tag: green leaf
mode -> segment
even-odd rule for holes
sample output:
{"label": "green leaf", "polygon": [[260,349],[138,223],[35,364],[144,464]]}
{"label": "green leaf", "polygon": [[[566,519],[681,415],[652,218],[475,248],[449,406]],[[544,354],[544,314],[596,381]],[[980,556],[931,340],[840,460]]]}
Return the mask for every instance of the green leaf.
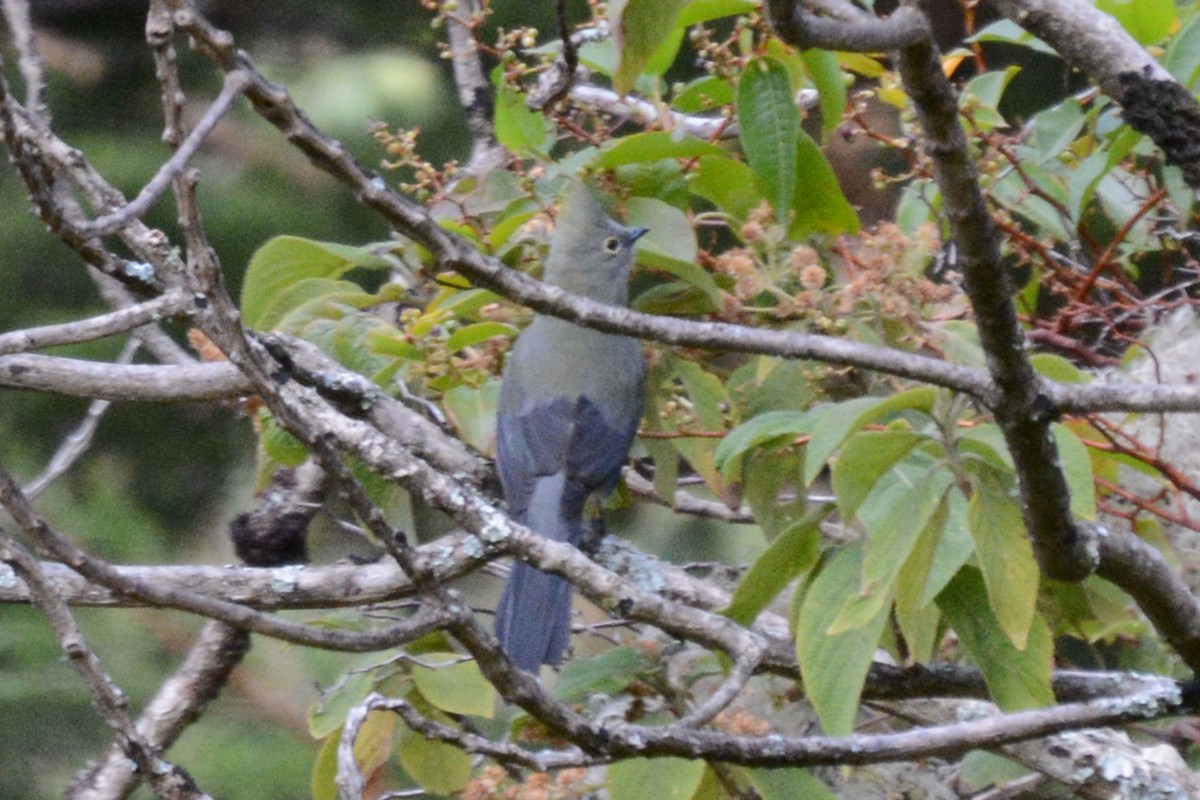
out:
{"label": "green leaf", "polygon": [[745,626],[751,625],[761,611],[781,593],[789,583],[815,565],[820,553],[820,524],[834,507],[832,503],[826,503],[811,511],[803,518],[782,532],[754,562],[736,587],[729,605],[721,613]]}
{"label": "green leaf", "polygon": [[[669,382],[681,386],[690,403],[692,420],[689,424],[698,427],[701,431],[712,432],[724,430],[726,423],[725,413],[721,409],[729,409],[733,405],[721,381],[713,374],[704,370],[697,363],[676,357],[670,363]],[[715,455],[719,440],[708,436],[698,437],[682,437],[672,440],[676,449],[705,481],[714,494],[721,496],[725,484],[715,465]]]}
{"label": "green leaf", "polygon": [[813,234],[837,235],[843,233],[857,233],[861,226],[857,212],[844,195],[831,165],[816,143],[803,130],[799,129],[795,154],[796,176],[791,208],[795,215],[788,232],[790,238],[797,240]]}
{"label": "green leaf", "polygon": [[[669,282],[659,284],[640,291],[630,304],[633,309],[645,313],[666,316],[690,316],[709,313],[714,310],[714,303],[710,296],[695,286],[680,282]],[[681,274],[686,273],[680,263],[664,258],[664,263],[673,267],[678,267]]]}
{"label": "green leaf", "polygon": [[447,350],[452,353],[457,352],[497,337],[514,336],[519,331],[516,327],[503,323],[490,321],[471,324],[463,327],[450,336],[446,343]]}
{"label": "green leaf", "polygon": [[412,676],[415,686],[429,703],[446,713],[470,715],[491,719],[494,713],[495,692],[474,661],[463,661],[462,656],[452,653],[433,653],[421,656],[421,662],[432,666],[415,665],[412,670]]}
{"label": "green leaf", "polygon": [[678,27],[686,28],[713,20],[730,16],[750,14],[757,10],[759,4],[754,0],[690,0],[680,13],[676,23]]}
{"label": "green leaf", "polygon": [[749,213],[763,202],[764,196],[759,190],[754,171],[745,164],[730,158],[713,156],[702,156],[699,161],[699,170],[689,185],[690,191],[711,202],[721,210],[740,220],[745,220]]}
{"label": "green leaf", "polygon": [[1021,68],[1016,66],[1011,66],[1002,71],[987,72],[970,80],[960,94],[960,106],[970,117],[979,128],[985,131],[1008,124],[997,108],[1008,84]]}
{"label": "green leaf", "polygon": [[633,87],[634,83],[660,47],[674,32],[676,18],[688,0],[613,0],[609,3],[608,18],[613,40],[619,55],[618,65],[613,80],[615,90],[622,95],[628,93]]}
{"label": "green leaf", "polygon": [[1011,473],[1016,469],[1001,429],[996,424],[984,423],[959,432],[957,443],[960,450],[976,455],[989,465],[1001,471]]}
{"label": "green leaf", "polygon": [[961,771],[958,778],[972,795],[992,786],[1001,786],[1030,773],[1030,770],[1018,763],[987,751],[975,750],[963,757],[961,764]]}
{"label": "green leaf", "polygon": [[264,411],[260,417],[262,424],[260,439],[265,454],[274,461],[283,466],[290,467],[297,467],[308,458],[308,452],[304,445],[290,433],[284,429]]}
{"label": "green leaf", "polygon": [[1064,476],[1070,491],[1070,508],[1073,515],[1086,520],[1095,520],[1097,516],[1095,485],[1090,454],[1085,444],[1072,430],[1061,424],[1052,425]]}
{"label": "green leaf", "polygon": [[1081,370],[1068,360],[1056,354],[1048,353],[1037,353],[1030,356],[1031,366],[1042,376],[1061,383],[1083,383],[1090,382],[1093,378],[1090,374]]}
{"label": "green leaf", "polygon": [[479,451],[485,453],[493,452],[495,440],[495,423],[500,387],[500,380],[492,379],[477,387],[462,385],[451,388],[443,395],[443,405],[450,421],[459,432],[464,441]]}
{"label": "green leaf", "polygon": [[926,663],[933,659],[939,635],[941,614],[936,605],[922,596],[935,560],[939,543],[944,537],[950,517],[950,508],[955,499],[961,499],[961,495],[953,490],[944,495],[936,513],[924,528],[896,579],[894,611],[896,621],[907,645],[909,658],[916,663]]}
{"label": "green leaf", "polygon": [[1036,51],[1057,57],[1058,53],[1043,41],[1037,38],[1011,20],[1002,19],[987,26],[964,41],[971,43],[976,42],[993,41],[1024,46]]}
{"label": "green leaf", "polygon": [[840,126],[847,102],[847,89],[843,74],[835,52],[827,50],[808,49],[800,53],[806,69],[819,94],[819,103],[822,114],[822,142],[827,143],[831,134]]}
{"label": "green leaf", "polygon": [[320,317],[340,316],[346,308],[363,308],[379,302],[378,298],[366,292],[356,284],[346,281],[332,280],[324,278],[307,278],[290,285],[279,292],[261,313],[258,324],[260,330],[279,330],[292,333],[296,333],[313,320]]}
{"label": "green leaf", "polygon": [[859,510],[859,518],[868,532],[863,565],[863,591],[892,583],[911,553],[920,534],[935,517],[953,480],[949,470],[937,470],[928,457],[908,460],[888,475],[891,480],[884,479]]}
{"label": "green leaf", "polygon": [[892,428],[882,431],[861,431],[853,435],[843,443],[839,454],[832,467],[832,486],[843,518],[852,519],[863,501],[871,492],[877,481],[914,447],[927,439],[923,435],[905,429]]}
{"label": "green leaf", "polygon": [[752,783],[762,800],[837,800],[834,792],[807,770],[800,768],[787,768],[769,769],[757,768],[748,771]]}
{"label": "green leaf", "polygon": [[[946,517],[944,499],[952,477],[945,471],[930,471],[927,457],[919,467],[916,463],[891,471],[863,505],[859,517],[869,532],[865,547],[860,591],[846,602],[828,631],[833,635],[867,624],[888,607],[895,595],[898,576],[913,554],[913,549],[929,528],[935,529],[926,538],[936,537],[944,525]],[[896,509],[904,509],[904,513],[897,513]]]}
{"label": "green leaf", "polygon": [[375,687],[378,677],[374,670],[388,661],[376,655],[372,655],[355,661],[350,668],[345,671],[335,684],[323,692],[320,700],[309,707],[308,714],[308,727],[310,735],[315,739],[322,739],[341,728],[349,711],[366,697]]}
{"label": "green leaf", "polygon": [[1200,15],[1195,15],[1182,29],[1173,36],[1162,59],[1163,66],[1184,86],[1194,91],[1197,79],[1200,75]]}
{"label": "green leaf", "polygon": [[[386,763],[391,754],[395,723],[395,715],[389,712],[372,711],[360,729],[354,747],[355,761],[364,777],[369,780],[373,773]],[[311,789],[313,800],[338,800],[339,795],[336,783],[337,753],[342,730],[341,726],[325,737],[314,764],[311,780]]]}
{"label": "green leaf", "polygon": [[725,151],[719,147],[692,136],[678,136],[673,132],[658,131],[635,134],[611,140],[600,149],[592,160],[591,166],[597,169],[612,169],[623,165],[661,160],[671,158],[678,159],[697,158],[703,156],[725,157]]}
{"label": "green leaf", "polygon": [[966,650],[981,671],[994,701],[1006,712],[1054,704],[1054,697],[1049,684],[1052,670],[1053,643],[1048,626],[1040,615],[1035,618],[1030,630],[1027,645],[1023,650],[1017,649],[1002,629],[986,600],[986,591],[981,574],[974,568],[964,567],[939,595],[937,601]]}
{"label": "green leaf", "polygon": [[1082,106],[1078,100],[1072,97],[1035,115],[1029,123],[1030,135],[1026,144],[1020,147],[1021,154],[1026,155],[1037,164],[1044,164],[1060,157],[1078,136],[1086,121]]}
{"label": "green leaf", "polygon": [[753,448],[784,437],[795,437],[808,433],[812,428],[815,422],[809,413],[788,410],[764,413],[745,422],[733,429],[722,439],[715,452],[715,461],[717,466],[728,479],[735,475],[735,468],[740,468],[740,460],[734,461]]}
{"label": "green leaf", "polygon": [[989,468],[983,467],[974,471],[977,483],[968,508],[968,525],[975,544],[977,557],[986,586],[989,602],[998,624],[1017,649],[1025,648],[1036,611],[1037,590],[1040,574],[1020,510],[1008,491],[1008,484]]}
{"label": "green leaf", "polygon": [[471,755],[447,743],[426,739],[412,731],[406,731],[397,748],[397,757],[404,771],[426,791],[438,795],[452,795],[464,789],[470,780],[472,768],[472,759]]}
{"label": "green leaf", "polygon": [[931,387],[920,387],[900,392],[885,398],[866,396],[838,403],[824,404],[813,409],[810,413],[820,415],[819,424],[813,428],[812,438],[808,445],[805,476],[805,486],[809,485],[821,470],[828,459],[849,434],[872,422],[879,420],[891,413],[903,410],[915,410],[927,414],[931,412],[937,391]]}
{"label": "green leaf", "polygon": [[332,734],[324,739],[314,763],[310,781],[310,786],[313,800],[338,800],[338,791],[336,783],[337,759],[337,750],[340,736]]}
{"label": "green leaf", "polygon": [[767,190],[766,194],[776,212],[779,223],[786,226],[797,185],[797,152],[801,134],[799,113],[794,103],[791,78],[786,66],[780,60],[767,56],[758,56],[746,64],[739,83],[737,97],[739,136],[750,167]]}
{"label": "green leaf", "polygon": [[693,797],[700,785],[706,766],[704,760],[669,757],[652,759],[639,758],[617,761],[608,770],[608,787],[611,800],[685,800]]}
{"label": "green leaf", "polygon": [[931,603],[976,551],[967,521],[968,500],[960,491],[953,491],[947,495],[947,519],[937,540],[933,555],[922,588],[920,599],[915,605],[919,608]]}
{"label": "green leaf", "polygon": [[645,227],[650,231],[641,239],[638,254],[639,265],[674,276],[704,294],[712,310],[722,307],[724,294],[711,274],[697,264],[697,244],[695,232],[683,212],[673,206],[654,198],[634,197],[627,204],[627,225]]}
{"label": "green leaf", "polygon": [[804,517],[808,511],[807,492],[803,491],[800,483],[803,472],[804,448],[785,445],[777,448],[762,448],[753,452],[745,459],[741,470],[743,499],[749,506],[768,543],[772,542],[785,531]]}
{"label": "green leaf", "polygon": [[698,246],[695,232],[684,213],[677,208],[655,198],[635,197],[628,200],[626,219],[628,225],[649,228],[648,233],[639,241],[639,262],[647,252],[686,262],[694,262],[697,257]]}
{"label": "green leaf", "polygon": [[807,589],[796,623],[797,652],[804,686],[826,733],[832,736],[849,735],[852,731],[864,680],[867,674],[887,616],[886,606],[867,624],[836,635],[827,632],[847,600],[858,593],[860,586],[862,551],[856,543],[841,549],[832,556]]}
{"label": "green leaf", "polygon": [[268,306],[274,303],[282,292],[300,281],[311,278],[334,279],[355,268],[388,269],[392,265],[388,260],[362,249],[334,243],[320,242],[293,236],[280,236],[270,240],[255,252],[247,268],[242,289],[240,306],[244,322],[248,327],[263,329],[262,317]]}
{"label": "green leaf", "polygon": [[1166,37],[1176,19],[1176,12],[1175,0],[1096,0],[1097,8],[1112,16],[1142,45],[1156,44]]}
{"label": "green leaf", "polygon": [[714,76],[704,76],[691,82],[672,97],[672,105],[676,110],[689,114],[705,111],[713,108],[730,104],[734,101],[734,90],[728,80]]}
{"label": "green leaf", "polygon": [[494,131],[498,142],[512,152],[521,155],[546,155],[554,140],[553,133],[546,117],[526,107],[524,95],[506,86],[504,80],[504,68],[501,64],[492,71],[492,81],[496,91],[493,119]]}
{"label": "green leaf", "polygon": [[595,657],[575,659],[567,663],[554,687],[554,696],[562,702],[570,703],[582,701],[592,694],[600,694],[613,696],[622,691],[634,681],[645,667],[645,662],[636,650],[629,646],[618,646],[610,649]]}

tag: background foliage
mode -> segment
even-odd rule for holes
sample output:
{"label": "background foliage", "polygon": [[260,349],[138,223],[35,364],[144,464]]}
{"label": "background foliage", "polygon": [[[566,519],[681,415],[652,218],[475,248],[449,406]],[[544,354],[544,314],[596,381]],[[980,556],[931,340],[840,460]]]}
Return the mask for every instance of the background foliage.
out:
{"label": "background foliage", "polygon": [[[665,111],[727,120],[736,136],[696,137],[676,128],[646,131],[596,111],[530,111],[534,75],[558,50],[553,21],[504,4],[474,32],[490,59],[497,141],[520,160],[466,182],[446,163],[471,147],[438,44],[451,7],[297,4],[271,25],[245,8],[217,5],[211,11],[315,119],[366,163],[387,162],[390,180],[435,209],[443,225],[512,268],[533,271],[544,253],[545,212],[580,170],[612,192],[627,223],[651,228],[640,250],[632,307],[650,313],[825,334],[984,366],[913,112],[889,58],[791,48],[770,34],[760,9],[746,0],[654,4],[629,1],[606,9],[620,35],[583,45],[579,60],[601,84],[638,92]],[[834,364],[649,345],[651,398],[634,460],[661,498],[682,490],[752,512],[757,526],[676,517],[624,493],[617,499],[613,527],[665,559],[747,562],[725,614],[746,624],[770,607],[794,629],[804,688],[822,730],[838,736],[855,730],[863,681],[879,647],[899,661],[974,663],[994,700],[1005,711],[1050,704],[1053,667],[1121,668],[1184,673],[1123,592],[1094,576],[1074,585],[1042,579],[1016,497],[1014,464],[991,414],[951,392]],[[942,60],[961,91],[960,110],[1003,248],[1038,372],[1061,382],[1089,382],[1097,371],[1136,373],[1152,350],[1137,341],[1162,311],[1187,306],[1195,290],[1194,193],[1105,96],[1080,90],[1049,48],[1008,22],[967,15],[962,43]],[[203,154],[200,205],[249,327],[299,335],[388,390],[397,385],[433,403],[462,441],[487,454],[503,353],[530,313],[453,274],[431,274],[427,251],[391,233],[297,154],[274,145],[274,132],[243,108],[225,120]],[[300,464],[306,452],[262,412],[221,407],[124,407],[108,416],[90,453],[41,503],[52,521],[113,562],[230,561],[224,527],[278,467]],[[490,684],[439,634],[406,649],[410,658],[332,656],[260,641],[239,679],[173,753],[214,796],[333,796],[334,746],[348,710],[372,690],[406,698],[435,721],[465,718],[494,736],[510,725],[536,741],[536,727],[495,706]],[[169,153],[159,139],[152,63],[130,58],[141,38],[142,13],[113,4],[42,16],[52,107],[61,132],[132,196]],[[0,747],[1,797],[50,796],[108,736],[64,665],[46,670],[59,648],[30,610],[2,607],[5,674]],[[1194,526],[1183,499],[1191,487],[1151,443],[1160,432],[1133,418],[1077,416],[1052,427],[1077,519],[1122,522],[1174,556],[1179,532]],[[9,266],[0,275],[0,316],[9,330],[100,311],[86,277],[28,215],[11,213],[0,224]],[[385,785],[418,785],[435,795],[505,789],[512,780],[378,712],[359,735],[359,763]],[[585,639],[554,688],[560,699],[668,697],[623,713],[642,722],[674,719],[664,644],[650,636],[610,650]],[[80,612],[109,670],[139,704],[186,646],[191,620],[166,612]],[[731,785],[752,786],[764,797],[829,794],[809,771],[717,770],[692,760],[622,761],[604,779],[614,800],[648,796],[723,797]],[[1193,91],[1200,69],[1196,3],[1099,3]],[[0,417],[7,430],[0,457],[30,478],[84,411],[83,402],[7,393]],[[399,526],[426,540],[449,527],[443,516],[381,484],[371,487]],[[315,561],[377,551],[336,525],[352,516],[336,507],[312,534]],[[717,658],[698,654],[683,683],[698,686],[721,672]],[[560,774],[555,791],[578,794],[603,779],[580,771]],[[791,686],[767,677],[757,686],[764,707],[787,701]],[[0,187],[7,209],[24,206],[24,189],[13,174]],[[967,780],[984,787],[995,762],[967,761]],[[111,360],[117,346],[98,342],[64,352]],[[146,221],[172,231],[173,211],[164,202]],[[758,723],[758,710],[721,723],[732,729]],[[1032,88],[1022,78],[1032,71],[1063,76]],[[481,607],[494,601],[494,586],[474,580]],[[94,101],[117,94],[130,99],[121,109]],[[338,611],[328,625],[367,625]]]}

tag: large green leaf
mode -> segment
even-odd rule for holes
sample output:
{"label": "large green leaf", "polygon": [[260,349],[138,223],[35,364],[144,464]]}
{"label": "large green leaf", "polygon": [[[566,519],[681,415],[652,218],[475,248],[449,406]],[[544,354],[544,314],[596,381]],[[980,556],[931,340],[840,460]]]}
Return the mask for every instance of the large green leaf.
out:
{"label": "large green leaf", "polygon": [[554,687],[554,694],[561,701],[570,703],[584,700],[591,694],[615,695],[623,690],[637,678],[646,665],[639,653],[631,646],[618,646],[610,649],[595,657],[574,659],[567,663]]}
{"label": "large green leaf", "polygon": [[846,601],[830,629],[831,634],[841,633],[869,623],[889,606],[897,591],[897,579],[923,534],[930,528],[936,529],[929,537],[939,535],[945,521],[944,498],[952,479],[945,470],[930,471],[927,466],[913,482],[913,474],[917,469],[896,469],[888,474],[859,510],[859,517],[868,531],[864,555],[860,591]]}
{"label": "large green leaf", "polygon": [[978,570],[965,566],[939,595],[937,601],[966,650],[982,673],[994,701],[1005,711],[1050,705],[1055,700],[1049,683],[1052,671],[1053,643],[1049,629],[1041,615],[1036,617],[1030,629],[1027,644],[1023,650],[1017,649],[1004,631],[988,605],[983,578]]}
{"label": "large green leaf", "polygon": [[[656,55],[659,48],[676,36],[675,19],[688,0],[611,0],[608,6],[608,18],[613,40],[619,55],[618,65],[613,80],[615,90],[621,94],[629,93],[637,78]],[[659,64],[660,70],[669,66],[669,59],[664,57],[656,60],[668,62],[665,66]]]}
{"label": "large green leaf", "polygon": [[321,699],[310,707],[308,714],[308,726],[310,735],[315,739],[322,739],[340,729],[351,709],[360,702],[375,688],[378,677],[375,669],[389,662],[391,656],[383,657],[373,654],[355,660],[351,668],[347,669],[334,685],[322,692]]}
{"label": "large green leaf", "polygon": [[974,472],[976,480],[968,511],[968,523],[975,545],[978,562],[986,585],[988,599],[997,623],[1017,649],[1025,649],[1036,610],[1037,590],[1040,574],[1026,530],[1020,509],[1010,493],[1008,483],[988,467],[982,467]]}
{"label": "large green leaf", "polygon": [[906,428],[890,428],[882,431],[861,431],[851,436],[843,443],[839,454],[832,467],[832,484],[841,514],[846,519],[853,518],[864,499],[871,493],[877,481],[914,447],[927,439],[924,436]]}
{"label": "large green leaf", "polygon": [[888,475],[862,505],[858,515],[868,533],[863,566],[863,591],[892,582],[911,553],[919,536],[934,517],[953,481],[949,470],[934,468],[928,458],[908,460]]}
{"label": "large green leaf", "polygon": [[427,792],[438,795],[451,795],[463,790],[470,780],[472,769],[472,755],[448,743],[427,739],[411,731],[406,730],[397,747],[397,756],[403,770]]}
{"label": "large green leaf", "polygon": [[928,414],[932,409],[936,396],[936,390],[931,387],[920,387],[900,392],[885,398],[867,396],[816,407],[810,413],[819,414],[819,423],[814,428],[808,447],[805,471],[805,485],[810,484],[823,468],[828,459],[849,434],[872,422],[879,420],[894,412],[905,410],[913,410]]}
{"label": "large green leaf", "polygon": [[923,588],[927,582],[938,551],[938,544],[945,536],[951,504],[960,494],[953,490],[945,494],[936,512],[924,528],[896,579],[894,610],[896,621],[907,646],[909,658],[918,663],[925,663],[933,659],[938,639],[941,614],[935,604],[923,598]]}
{"label": "large green leaf", "polygon": [[845,197],[832,167],[818,145],[802,130],[798,130],[795,155],[795,180],[793,193],[790,203],[794,218],[788,230],[789,238],[800,239],[813,234],[837,235],[844,233],[857,233],[861,226],[857,212]]}
{"label": "large green leaf", "polygon": [[830,50],[808,49],[801,54],[806,70],[818,91],[819,103],[822,114],[822,141],[828,144],[829,137],[840,125],[847,102],[847,88],[837,54]]}
{"label": "large green leaf", "polygon": [[778,448],[763,448],[753,452],[744,461],[741,471],[743,501],[749,506],[766,539],[770,542],[804,517],[808,511],[807,493],[801,485],[805,451],[803,447],[786,445]]}
{"label": "large green leaf", "polygon": [[791,76],[786,66],[780,60],[767,56],[758,56],[749,61],[744,68],[738,88],[737,103],[740,139],[751,169],[767,189],[766,194],[776,212],[779,223],[786,225],[797,183],[797,149],[801,134],[799,113],[794,103]]}
{"label": "large green leaf", "polygon": [[412,675],[415,686],[429,703],[446,713],[470,715],[488,718],[493,717],[495,702],[495,690],[482,674],[474,661],[462,659],[461,655],[450,653],[433,653],[420,656],[421,665],[413,666]]}
{"label": "large green leaf", "polygon": [[546,154],[554,141],[552,129],[544,115],[527,108],[524,95],[511,89],[504,83],[504,65],[499,65],[492,72],[492,81],[495,91],[495,103],[493,117],[494,131],[498,142],[512,152],[521,155]]}
{"label": "large green leaf", "polygon": [[388,260],[362,249],[340,244],[316,241],[293,236],[280,236],[270,240],[255,252],[247,268],[242,289],[240,306],[244,322],[249,327],[263,329],[262,318],[265,311],[286,289],[306,279],[335,279],[355,268],[387,269],[392,265]]}
{"label": "large green leaf", "polygon": [[845,547],[832,556],[809,586],[797,616],[796,627],[797,652],[805,688],[826,732],[831,736],[849,735],[852,731],[864,680],[870,667],[882,628],[887,619],[886,606],[869,623],[836,635],[829,634],[829,629],[847,600],[858,593],[861,582],[862,550],[857,544]]}
{"label": "large green leaf", "polygon": [[967,521],[968,499],[959,491],[952,491],[947,496],[947,519],[936,541],[931,561],[923,583],[920,599],[914,605],[919,608],[930,604],[975,552],[975,547]]}
{"label": "large green leaf", "polygon": [[626,217],[627,225],[649,228],[648,232],[639,242],[639,260],[646,251],[687,262],[695,262],[698,250],[695,231],[684,213],[677,208],[656,198],[636,197],[628,200]]}
{"label": "large green leaf", "polygon": [[672,132],[656,131],[634,134],[611,140],[599,149],[592,161],[592,166],[598,169],[610,169],[629,164],[647,162],[670,158],[697,158],[703,156],[725,157],[725,151],[719,147],[692,136],[678,136]]}
{"label": "large green leaf", "polygon": [[699,160],[699,170],[689,185],[691,191],[714,204],[721,210],[739,220],[744,220],[751,211],[762,203],[764,197],[753,170],[741,161],[721,156],[702,156]]}
{"label": "large green leaf", "polygon": [[787,410],[767,412],[759,415],[743,423],[732,430],[722,439],[715,452],[715,461],[717,466],[727,478],[732,478],[741,467],[741,456],[753,448],[784,437],[796,437],[807,433],[815,427],[816,419],[812,413]]}
{"label": "large green leaf", "polygon": [[814,566],[820,554],[820,524],[833,508],[833,504],[822,504],[780,534],[749,568],[735,590],[729,606],[722,611],[724,615],[744,625],[750,625],[762,610],[780,594],[790,582]]}
{"label": "large green leaf", "polygon": [[700,785],[706,765],[702,759],[687,759],[670,757],[653,759],[628,759],[619,761],[611,766],[608,773],[608,787],[611,800],[688,800],[693,797]]}
{"label": "large green leaf", "polygon": [[[698,428],[700,432],[714,432],[724,430],[727,422],[726,413],[733,405],[721,381],[694,362],[676,358],[671,361],[669,379],[672,383],[682,387],[691,408],[688,426]],[[682,436],[672,440],[676,449],[688,463],[705,481],[714,494],[721,496],[725,483],[716,466],[716,451],[721,440],[708,436]]]}
{"label": "large green leaf", "polygon": [[1073,515],[1086,520],[1095,520],[1097,515],[1095,487],[1091,458],[1087,447],[1072,430],[1061,424],[1054,424],[1051,429],[1055,437],[1063,472],[1070,490],[1070,508]]}

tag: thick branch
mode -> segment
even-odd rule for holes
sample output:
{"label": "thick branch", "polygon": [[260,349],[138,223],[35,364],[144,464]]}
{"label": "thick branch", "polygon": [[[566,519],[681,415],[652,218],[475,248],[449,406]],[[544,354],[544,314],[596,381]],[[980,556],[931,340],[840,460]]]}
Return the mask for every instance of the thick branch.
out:
{"label": "thick branch", "polygon": [[30,354],[0,355],[0,387],[27,389],[76,396],[121,401],[174,402],[230,399],[249,392],[249,382],[232,365],[223,362],[199,363],[190,366],[126,365]]}

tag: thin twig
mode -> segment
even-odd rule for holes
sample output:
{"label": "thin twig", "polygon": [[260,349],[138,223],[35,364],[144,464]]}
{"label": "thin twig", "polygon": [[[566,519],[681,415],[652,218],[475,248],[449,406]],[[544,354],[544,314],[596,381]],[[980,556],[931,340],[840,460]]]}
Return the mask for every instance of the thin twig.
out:
{"label": "thin twig", "polygon": [[[90,403],[84,418],[76,428],[66,436],[42,472],[22,488],[29,499],[34,499],[60,477],[68,471],[89,448],[101,420],[111,405],[111,401],[100,399]],[[128,364],[137,352],[140,343],[135,339],[131,339],[122,350],[115,363],[120,364]]]}
{"label": "thin twig", "polygon": [[84,234],[103,236],[115,232],[131,220],[142,216],[182,172],[186,169],[191,158],[249,83],[247,76],[242,72],[234,71],[227,74],[221,91],[192,131],[172,156],[138,194],[136,198],[117,210],[90,221],[80,221],[76,223],[76,228]]}

